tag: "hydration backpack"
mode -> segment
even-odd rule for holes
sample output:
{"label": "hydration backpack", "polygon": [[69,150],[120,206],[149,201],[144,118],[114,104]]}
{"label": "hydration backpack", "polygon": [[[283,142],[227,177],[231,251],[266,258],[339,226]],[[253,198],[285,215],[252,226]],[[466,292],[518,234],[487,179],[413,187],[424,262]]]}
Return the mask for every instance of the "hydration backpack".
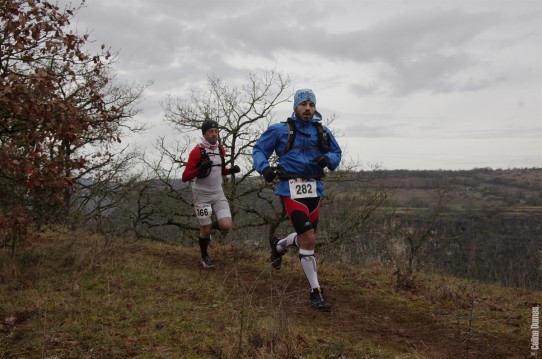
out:
{"label": "hydration backpack", "polygon": [[[209,155],[205,149],[205,148],[201,143],[196,146],[199,148],[200,152],[200,163],[206,160],[210,160],[210,159]],[[225,167],[225,148],[220,144],[218,144],[219,152],[221,158],[222,164],[221,163],[222,168],[222,172],[224,171]],[[208,176],[210,174],[211,168],[212,167],[210,167],[206,174],[201,176],[199,176],[199,178],[203,178]]]}
{"label": "hydration backpack", "polygon": [[[311,122],[317,130],[318,140],[318,149],[323,153],[328,153],[330,146],[330,141],[329,134],[325,130],[323,126],[320,122]],[[288,118],[286,122],[289,128],[288,133],[288,138],[286,146],[283,152],[278,156],[282,156],[292,149],[295,138],[297,133],[297,129],[292,118]]]}

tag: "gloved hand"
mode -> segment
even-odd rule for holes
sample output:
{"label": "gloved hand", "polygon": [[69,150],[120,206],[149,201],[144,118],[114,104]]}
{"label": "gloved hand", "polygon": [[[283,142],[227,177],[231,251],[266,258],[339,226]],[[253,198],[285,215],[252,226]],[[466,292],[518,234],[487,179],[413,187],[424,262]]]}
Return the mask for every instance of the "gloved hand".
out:
{"label": "gloved hand", "polygon": [[262,174],[264,178],[267,182],[272,182],[275,178],[277,175],[274,169],[270,167],[267,167],[262,173]]}
{"label": "gloved hand", "polygon": [[326,155],[321,155],[321,156],[317,158],[317,164],[322,168],[328,167],[329,165],[329,160]]}
{"label": "gloved hand", "polygon": [[211,160],[205,160],[201,162],[197,168],[200,176],[207,176],[213,164]]}
{"label": "gloved hand", "polygon": [[239,173],[240,171],[240,167],[237,165],[233,165],[235,166],[231,167],[231,173],[236,174],[234,173]]}

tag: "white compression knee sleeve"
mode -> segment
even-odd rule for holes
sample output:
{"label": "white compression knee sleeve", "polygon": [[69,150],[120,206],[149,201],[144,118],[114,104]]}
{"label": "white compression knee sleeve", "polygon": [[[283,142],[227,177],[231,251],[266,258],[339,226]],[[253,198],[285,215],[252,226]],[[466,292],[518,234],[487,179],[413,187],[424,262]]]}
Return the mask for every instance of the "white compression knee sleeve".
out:
{"label": "white compression knee sleeve", "polygon": [[316,261],[314,254],[314,250],[310,250],[300,249],[299,252],[300,262],[307,279],[312,289],[313,288],[318,288],[319,286],[317,275]]}
{"label": "white compression knee sleeve", "polygon": [[288,235],[277,243],[277,250],[280,252],[286,248],[289,247],[298,247],[297,240],[297,233],[293,232]]}

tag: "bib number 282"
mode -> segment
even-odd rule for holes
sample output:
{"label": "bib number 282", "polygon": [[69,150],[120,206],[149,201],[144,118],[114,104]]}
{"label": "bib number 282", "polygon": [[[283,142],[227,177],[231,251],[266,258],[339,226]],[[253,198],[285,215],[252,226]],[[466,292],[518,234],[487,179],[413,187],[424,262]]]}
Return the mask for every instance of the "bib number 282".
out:
{"label": "bib number 282", "polygon": [[294,199],[299,198],[306,198],[317,197],[317,187],[316,180],[312,179],[311,180],[295,179],[290,179],[289,182],[290,193],[290,197]]}

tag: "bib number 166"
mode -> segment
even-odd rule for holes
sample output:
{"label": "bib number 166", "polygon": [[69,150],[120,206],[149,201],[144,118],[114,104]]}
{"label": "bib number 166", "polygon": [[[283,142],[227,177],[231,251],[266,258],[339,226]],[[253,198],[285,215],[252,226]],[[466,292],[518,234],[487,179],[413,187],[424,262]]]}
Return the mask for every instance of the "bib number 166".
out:
{"label": "bib number 166", "polygon": [[210,204],[195,204],[194,206],[196,214],[196,216],[200,219],[205,219],[211,217],[212,212],[212,208]]}

